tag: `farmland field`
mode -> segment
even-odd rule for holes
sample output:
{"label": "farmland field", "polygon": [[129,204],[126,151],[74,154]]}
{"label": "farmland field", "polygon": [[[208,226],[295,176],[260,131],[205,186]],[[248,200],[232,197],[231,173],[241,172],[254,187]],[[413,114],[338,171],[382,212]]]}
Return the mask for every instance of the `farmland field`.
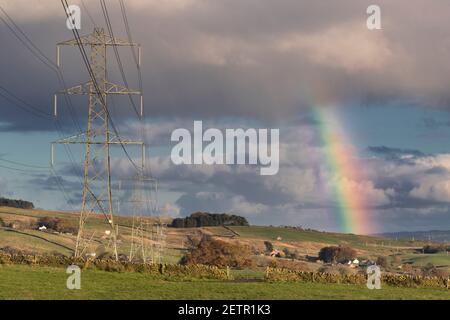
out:
{"label": "farmland field", "polygon": [[380,290],[370,290],[363,286],[330,284],[292,283],[270,283],[258,281],[251,282],[205,280],[177,281],[170,281],[138,273],[120,273],[89,270],[81,272],[81,290],[67,290],[66,285],[67,274],[64,269],[56,268],[20,266],[1,266],[0,271],[0,299],[270,299],[288,299],[293,300],[302,299],[436,299],[450,299],[450,291],[446,290],[384,287]]}
{"label": "farmland field", "polygon": [[[421,248],[426,243],[419,241],[399,241],[377,237],[323,232],[284,227],[250,226],[246,227],[209,227],[180,229],[166,228],[166,244],[162,257],[162,263],[177,264],[186,251],[190,237],[199,237],[205,234],[227,241],[250,246],[259,253],[254,255],[259,267],[249,270],[231,270],[233,280],[228,281],[189,279],[189,281],[176,281],[148,274],[108,272],[90,269],[82,271],[82,289],[73,291],[66,289],[67,274],[64,269],[38,266],[10,265],[0,265],[0,299],[450,299],[450,291],[435,289],[416,289],[384,286],[381,290],[372,291],[361,285],[350,285],[307,283],[270,283],[264,281],[264,267],[271,263],[294,263],[310,271],[317,271],[324,265],[320,262],[309,261],[306,257],[316,256],[322,247],[330,245],[346,245],[356,249],[360,259],[376,259],[380,256],[388,257],[390,261],[398,261],[394,267],[408,264],[419,269],[431,263],[441,270],[450,270],[450,256],[445,254],[421,254]],[[42,255],[62,254],[66,256],[72,256],[76,238],[76,234],[56,232],[51,230],[44,232],[36,230],[38,219],[42,217],[58,217],[73,225],[77,225],[77,215],[73,213],[17,209],[0,207],[0,217],[5,223],[18,225],[18,227],[0,227],[0,248],[22,250]],[[131,222],[129,217],[117,217],[120,237],[119,252],[126,255],[130,251]],[[92,216],[86,226],[87,233],[92,234],[96,244],[104,242],[105,224],[101,216]],[[274,248],[281,251],[287,248],[299,254],[298,260],[278,259],[264,255],[265,241],[271,242]]]}
{"label": "farmland field", "polygon": [[404,261],[407,262],[414,264],[412,265],[420,266],[422,267],[427,265],[428,264],[432,264],[439,267],[439,266],[450,267],[450,255],[445,253],[440,253],[442,254],[423,254],[405,255],[404,257]]}

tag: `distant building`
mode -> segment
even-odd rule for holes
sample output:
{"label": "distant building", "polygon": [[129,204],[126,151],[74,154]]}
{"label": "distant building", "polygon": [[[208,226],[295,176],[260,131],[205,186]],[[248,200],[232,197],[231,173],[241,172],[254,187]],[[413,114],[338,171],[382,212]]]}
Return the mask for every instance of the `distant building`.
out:
{"label": "distant building", "polygon": [[282,257],[280,256],[284,255],[284,253],[276,249],[274,249],[270,254],[271,257]]}
{"label": "distant building", "polygon": [[359,260],[355,258],[354,260],[349,260],[347,264],[349,267],[354,268],[358,267],[360,265],[360,261]]}

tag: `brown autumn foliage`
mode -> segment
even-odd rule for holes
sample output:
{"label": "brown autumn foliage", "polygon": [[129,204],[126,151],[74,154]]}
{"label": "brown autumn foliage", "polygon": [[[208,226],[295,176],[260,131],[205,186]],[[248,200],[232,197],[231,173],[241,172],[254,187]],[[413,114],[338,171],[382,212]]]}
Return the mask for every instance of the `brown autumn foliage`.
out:
{"label": "brown autumn foliage", "polygon": [[180,261],[180,263],[185,265],[192,264],[198,264],[222,267],[245,268],[254,266],[254,262],[251,258],[252,254],[251,248],[248,246],[242,245],[238,243],[232,243],[217,239],[207,235],[203,235],[199,241],[191,240],[191,246],[185,256]]}
{"label": "brown autumn foliage", "polygon": [[37,226],[44,226],[48,229],[63,233],[70,233],[74,234],[78,232],[78,228],[77,227],[76,222],[71,221],[64,219],[63,219],[56,217],[50,217],[46,216],[45,217],[41,217],[38,221]]}
{"label": "brown autumn foliage", "polygon": [[306,271],[304,272],[314,271],[314,267],[313,267],[309,264],[305,262],[299,261],[295,261],[284,259],[271,259],[271,260],[268,264],[269,267],[274,268],[279,268],[296,271]]}

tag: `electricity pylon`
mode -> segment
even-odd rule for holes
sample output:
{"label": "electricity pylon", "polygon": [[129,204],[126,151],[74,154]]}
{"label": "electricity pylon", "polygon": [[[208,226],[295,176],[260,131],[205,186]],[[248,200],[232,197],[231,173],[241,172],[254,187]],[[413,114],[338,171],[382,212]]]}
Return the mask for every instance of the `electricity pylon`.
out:
{"label": "electricity pylon", "polygon": [[[145,177],[143,172],[137,174],[131,200],[133,209],[131,243],[129,261],[140,260],[145,264],[150,259],[153,263],[154,244],[149,242],[153,239],[151,225],[149,218],[157,209],[157,202],[156,198],[157,194],[157,180]],[[155,195],[155,198],[145,195],[145,191],[154,191]],[[147,186],[148,182],[152,183],[152,186]]]}
{"label": "electricity pylon", "polygon": [[152,240],[153,244],[152,249],[152,262],[155,263],[162,263],[162,259],[163,253],[165,249],[166,243],[166,224],[162,221],[160,217],[158,217],[157,222],[153,224],[152,229]]}
{"label": "electricity pylon", "polygon": [[[107,48],[115,46],[133,46],[138,47],[139,63],[140,65],[140,45],[107,35],[102,28],[95,28],[92,34],[82,36],[77,39],[68,40],[57,44],[57,65],[60,66],[60,46],[81,46],[90,48],[90,67],[92,71],[90,80],[79,85],[66,89],[60,93],[72,95],[88,95],[89,101],[87,131],[52,143],[52,165],[53,163],[53,144],[80,144],[85,145],[85,154],[82,199],[82,204],[79,221],[79,227],[75,249],[75,257],[81,257],[88,245],[88,237],[85,233],[85,225],[90,213],[101,213],[105,215],[107,223],[110,227],[112,246],[116,260],[118,260],[117,241],[118,229],[114,220],[111,180],[111,164],[110,145],[137,145],[142,147],[142,169],[145,164],[145,146],[143,141],[124,140],[118,134],[111,121],[107,103],[107,95],[140,95],[141,105],[140,116],[143,116],[142,92],[135,90],[131,90],[127,87],[109,82],[107,78]],[[57,116],[57,95],[55,95],[54,104],[54,112]],[[114,128],[112,132],[109,127]]]}

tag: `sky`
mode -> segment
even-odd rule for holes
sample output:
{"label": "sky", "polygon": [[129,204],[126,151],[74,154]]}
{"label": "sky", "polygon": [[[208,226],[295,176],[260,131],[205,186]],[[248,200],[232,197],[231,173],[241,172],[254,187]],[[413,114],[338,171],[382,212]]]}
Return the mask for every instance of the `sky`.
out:
{"label": "sky", "polygon": [[[450,4],[447,0],[373,1],[360,0],[322,1],[288,0],[225,0],[215,1],[193,0],[125,0],[133,40],[142,44],[142,75],[146,119],[144,124],[137,119],[127,98],[112,98],[109,104],[113,119],[123,137],[139,138],[140,129],[144,129],[152,177],[158,180],[158,205],[170,216],[185,216],[196,211],[227,212],[244,216],[255,225],[291,225],[330,231],[342,231],[342,216],[367,225],[366,232],[379,232],[450,229],[450,90]],[[80,174],[84,150],[80,147],[70,147],[75,160],[70,162],[65,147],[56,147],[54,168],[49,168],[51,142],[87,127],[87,100],[82,97],[74,97],[72,110],[61,98],[58,119],[52,118],[53,94],[62,89],[55,72],[32,54],[0,20],[0,94],[3,87],[28,104],[14,103],[0,95],[0,196],[30,200],[38,207],[53,210],[78,210],[81,202]],[[174,165],[171,161],[171,132],[177,128],[193,129],[193,120],[202,120],[205,128],[280,128],[280,170],[275,176],[260,176],[258,167],[245,165]],[[65,15],[60,1],[34,0],[32,8],[26,0],[0,0],[1,7],[45,56],[54,62],[56,43],[71,39],[73,34],[66,27]],[[112,170],[116,207],[129,196],[125,182],[119,187],[119,181],[133,180],[134,170],[119,147],[113,151]],[[89,79],[76,47],[61,50],[62,72],[68,87]],[[95,26],[106,27],[98,0],[68,1],[81,7],[81,34],[89,34]],[[138,73],[130,50],[123,47],[120,51],[129,86],[137,89]],[[115,36],[127,37],[118,1],[107,1]],[[382,30],[368,30],[366,8],[372,4],[380,5]],[[123,83],[114,56],[111,51],[108,57],[108,77],[112,82]],[[137,159],[139,151],[129,147],[130,156]],[[357,208],[348,200],[358,197]],[[332,144],[327,136],[339,137]],[[344,151],[339,158],[336,147]]]}

